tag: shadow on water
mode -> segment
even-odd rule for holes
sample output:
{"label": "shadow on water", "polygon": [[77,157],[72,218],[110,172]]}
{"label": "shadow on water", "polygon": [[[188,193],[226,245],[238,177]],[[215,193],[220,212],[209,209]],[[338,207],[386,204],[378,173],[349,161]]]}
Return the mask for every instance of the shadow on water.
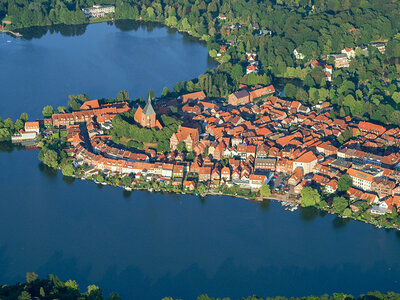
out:
{"label": "shadow on water", "polygon": [[38,166],[40,171],[48,177],[48,178],[53,179],[57,178],[57,170],[52,168],[48,166],[43,163],[39,163]]}
{"label": "shadow on water", "polygon": [[351,220],[350,218],[343,218],[336,216],[333,221],[333,225],[335,229],[337,229],[345,227]]}
{"label": "shadow on water", "polygon": [[66,176],[62,176],[62,179],[67,185],[72,186],[75,181],[75,178],[74,177]]}
{"label": "shadow on water", "polygon": [[122,195],[123,193],[123,197],[126,199],[130,198],[132,193],[131,191],[128,191],[124,189]]}
{"label": "shadow on water", "polygon": [[307,221],[311,221],[315,219],[319,216],[319,212],[317,208],[311,207],[304,207],[306,208],[300,207],[300,216],[302,220]]}
{"label": "shadow on water", "polygon": [[38,39],[42,37],[48,33],[54,34],[55,33],[59,33],[63,36],[69,37],[74,36],[79,36],[83,35],[86,31],[88,24],[82,24],[80,25],[61,25],[34,27],[25,28],[18,30],[23,36],[23,39],[27,40]]}
{"label": "shadow on water", "polygon": [[271,200],[267,199],[263,200],[260,204],[260,209],[264,212],[265,212],[269,211],[271,203]]}

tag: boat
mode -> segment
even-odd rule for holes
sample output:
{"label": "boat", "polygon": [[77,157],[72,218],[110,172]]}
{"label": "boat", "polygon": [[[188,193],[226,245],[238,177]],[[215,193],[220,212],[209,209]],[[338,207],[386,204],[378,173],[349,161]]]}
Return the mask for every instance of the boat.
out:
{"label": "boat", "polygon": [[107,183],[105,182],[100,183],[103,185],[107,185]]}
{"label": "boat", "polygon": [[132,188],[130,187],[125,187],[125,190],[128,191],[132,191]]}

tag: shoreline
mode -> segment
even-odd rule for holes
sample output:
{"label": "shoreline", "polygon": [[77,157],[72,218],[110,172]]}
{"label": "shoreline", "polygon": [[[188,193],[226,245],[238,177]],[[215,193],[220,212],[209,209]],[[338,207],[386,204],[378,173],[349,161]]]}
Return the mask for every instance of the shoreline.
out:
{"label": "shoreline", "polygon": [[[324,212],[342,219],[348,219],[366,224],[371,225],[377,229],[381,229],[392,230],[400,231],[400,228],[392,227],[386,227],[382,226],[359,219],[351,216],[347,217],[340,214],[332,210],[325,210],[318,207],[313,206],[307,207],[302,207],[300,202],[290,198],[286,195],[282,195],[287,199],[280,199],[279,195],[281,194],[274,193],[267,197],[260,196],[255,198],[238,195],[227,194],[215,192],[206,192],[200,195],[200,194],[182,191],[178,192],[160,189],[156,190],[152,188],[139,188],[131,187],[131,190],[127,190],[126,187],[122,186],[105,183],[105,184],[96,181],[92,179],[82,179],[81,177],[73,176],[71,178],[79,179],[85,181],[89,181],[101,186],[108,186],[112,187],[121,188],[125,191],[131,193],[131,192],[140,191],[152,193],[164,193],[169,194],[182,195],[195,196],[199,198],[205,198],[208,196],[225,196],[242,199],[247,201],[251,203],[262,203],[265,201],[273,201],[281,204],[282,208],[286,207],[281,203],[286,202],[298,205],[298,208],[313,208],[320,212]],[[60,170],[61,169],[56,169],[57,171]]]}

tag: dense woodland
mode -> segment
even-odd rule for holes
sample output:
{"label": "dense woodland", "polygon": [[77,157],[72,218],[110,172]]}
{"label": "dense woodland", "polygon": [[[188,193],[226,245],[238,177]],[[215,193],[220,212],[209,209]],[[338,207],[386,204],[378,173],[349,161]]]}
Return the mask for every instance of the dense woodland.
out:
{"label": "dense woodland", "polygon": [[[176,83],[173,91],[165,90],[164,95],[175,95],[181,93],[203,90],[211,97],[225,97],[238,88],[240,81],[251,85],[272,83],[280,89],[285,91],[285,97],[299,100],[310,105],[326,100],[334,105],[333,117],[343,117],[348,115],[385,124],[400,125],[400,91],[398,80],[400,49],[400,2],[389,0],[279,0],[248,1],[244,0],[166,0],[148,1],[126,0],[0,0],[0,18],[5,17],[12,22],[11,28],[60,24],[85,24],[89,22],[80,9],[95,4],[111,4],[116,5],[115,20],[129,19],[159,22],[171,27],[187,32],[206,41],[212,57],[216,55],[221,44],[228,44],[227,52],[220,61],[219,67],[202,74],[194,80]],[[339,53],[345,47],[353,47],[365,45],[378,40],[388,40],[386,54],[380,54],[374,47],[369,47],[369,56],[358,53],[348,69],[334,70],[332,83],[325,82],[322,67],[307,67],[306,63],[333,53]],[[251,50],[256,51],[260,65],[260,75],[251,74],[245,77],[246,56],[245,52]],[[306,56],[303,60],[295,60],[293,53],[293,49],[297,49]],[[259,30],[253,29],[256,22],[260,29],[270,30],[272,35],[260,35]],[[241,24],[234,29],[227,34],[228,25]],[[218,19],[219,14],[225,14],[226,20]]]}

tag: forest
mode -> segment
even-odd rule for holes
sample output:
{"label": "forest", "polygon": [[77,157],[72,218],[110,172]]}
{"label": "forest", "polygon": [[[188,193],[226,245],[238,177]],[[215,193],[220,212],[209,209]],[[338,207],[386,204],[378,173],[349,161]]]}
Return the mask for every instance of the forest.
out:
{"label": "forest", "polygon": [[[135,20],[157,22],[186,32],[205,41],[212,57],[216,57],[221,45],[227,45],[226,51],[219,60],[220,64],[217,68],[209,70],[190,81],[176,83],[172,91],[166,90],[164,95],[171,96],[194,91],[203,90],[211,97],[226,97],[243,83],[253,86],[259,84],[273,84],[280,90],[285,92],[284,96],[289,99],[297,99],[308,105],[312,106],[323,101],[329,101],[334,107],[332,118],[350,115],[356,118],[373,121],[384,124],[400,125],[400,85],[398,78],[400,67],[400,33],[399,2],[390,0],[236,0],[158,0],[154,1],[126,0],[0,0],[0,17],[10,21],[9,28],[15,29],[33,26],[48,26],[60,24],[87,24],[93,21],[85,17],[81,8],[98,4],[111,4],[116,6],[115,15],[102,21]],[[325,82],[322,66],[311,67],[309,63],[316,59],[326,59],[327,63],[333,63],[328,58],[328,54],[339,53],[344,47],[368,46],[368,55],[358,51],[347,69],[334,69],[331,82]],[[259,64],[259,73],[246,75],[245,68],[247,64],[246,51],[255,51]],[[369,44],[373,41],[387,41],[385,55]],[[304,59],[296,59],[292,53],[296,49],[304,55]],[[260,30],[268,30],[271,34],[260,34]]]}

